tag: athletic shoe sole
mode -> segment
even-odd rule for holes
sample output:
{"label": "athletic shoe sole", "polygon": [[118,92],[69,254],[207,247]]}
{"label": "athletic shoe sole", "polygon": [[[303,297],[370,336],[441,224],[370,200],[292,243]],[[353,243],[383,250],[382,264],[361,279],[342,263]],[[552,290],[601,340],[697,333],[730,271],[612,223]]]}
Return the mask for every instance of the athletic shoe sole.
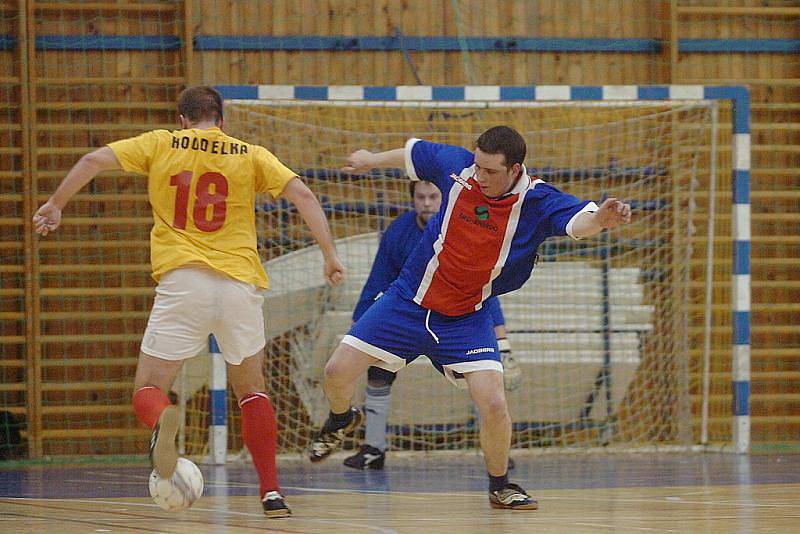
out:
{"label": "athletic shoe sole", "polygon": [[[283,518],[291,516],[291,511],[288,506],[287,506],[283,497],[278,491],[269,491],[262,500],[263,513],[264,513],[266,517],[270,519]],[[266,498],[271,495],[278,498]]]}
{"label": "athletic shoe sole", "polygon": [[492,508],[499,509],[524,510],[536,510],[540,507],[537,502],[533,502],[528,504],[523,504],[514,506],[512,505],[505,505],[501,503],[490,501],[490,505]]}
{"label": "athletic shoe sole", "polygon": [[174,473],[179,455],[176,447],[175,440],[178,429],[179,423],[178,411],[176,406],[170,405],[164,409],[159,418],[157,434],[155,438],[155,443],[152,449],[152,462],[154,468],[162,478],[171,478]]}
{"label": "athletic shoe sole", "polygon": [[270,519],[283,518],[290,517],[292,512],[288,509],[277,509],[275,510],[264,511],[265,516]]}

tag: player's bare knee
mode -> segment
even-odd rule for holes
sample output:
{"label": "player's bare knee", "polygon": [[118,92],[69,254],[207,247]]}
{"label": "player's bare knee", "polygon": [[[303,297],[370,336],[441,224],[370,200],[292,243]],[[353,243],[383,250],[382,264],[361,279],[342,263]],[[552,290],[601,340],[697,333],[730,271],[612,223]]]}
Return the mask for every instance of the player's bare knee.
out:
{"label": "player's bare knee", "polygon": [[479,403],[479,410],[482,418],[495,421],[504,419],[509,417],[506,399],[502,396],[492,396]]}
{"label": "player's bare knee", "polygon": [[342,382],[344,367],[343,362],[336,358],[331,358],[327,363],[324,370],[324,374],[326,382],[336,384]]}
{"label": "player's bare knee", "polygon": [[227,372],[230,383],[236,397],[240,399],[254,392],[266,392],[266,384],[263,370],[264,354],[262,349],[251,356],[243,359],[239,364],[227,363]]}
{"label": "player's bare knee", "polygon": [[335,379],[337,374],[337,364],[334,359],[330,359],[325,365],[324,370],[324,378],[328,381]]}
{"label": "player's bare knee", "polygon": [[136,371],[134,378],[134,392],[144,387],[155,387],[165,392],[169,392],[176,376],[182,365],[183,361],[176,361],[159,358],[140,352],[139,358]]}
{"label": "player's bare knee", "polygon": [[237,399],[240,400],[250,394],[256,392],[266,392],[266,385],[263,376],[258,376],[254,376],[244,380],[231,380],[231,386]]}
{"label": "player's bare knee", "polygon": [[266,384],[264,376],[260,368],[252,365],[228,365],[228,376],[235,395],[239,399],[253,392],[262,392],[266,391]]}

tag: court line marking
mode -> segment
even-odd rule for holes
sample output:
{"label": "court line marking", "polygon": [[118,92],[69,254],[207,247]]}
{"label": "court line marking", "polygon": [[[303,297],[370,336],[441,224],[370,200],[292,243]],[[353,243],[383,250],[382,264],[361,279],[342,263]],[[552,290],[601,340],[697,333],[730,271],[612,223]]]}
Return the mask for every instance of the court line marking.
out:
{"label": "court line marking", "polygon": [[282,488],[300,491],[341,494],[348,493],[385,495],[414,497],[417,496],[427,499],[432,496],[436,496],[440,497],[444,495],[451,496],[467,496],[486,495],[488,498],[488,493],[476,491],[458,492],[424,492],[414,491],[414,492],[382,490],[350,489],[328,488],[323,488],[300,486],[289,486],[281,485]]}
{"label": "court line marking", "polygon": [[[257,488],[259,483],[233,482],[224,482],[210,481],[204,479],[204,487],[222,487],[245,488]],[[146,477],[135,477],[139,480],[130,481],[126,480],[122,480],[123,477],[118,477],[119,480],[114,477],[109,477],[111,483],[122,485],[137,485],[141,486],[143,482],[146,486],[149,476]],[[95,478],[88,478],[86,479],[64,479],[60,482],[79,483],[90,483],[97,480]],[[130,477],[124,477],[125,478],[132,478]]]}
{"label": "court line marking", "polygon": [[[763,504],[750,502],[734,501],[703,501],[683,500],[677,501],[664,498],[656,499],[634,498],[627,498],[615,496],[613,500],[617,502],[627,502],[666,503],[679,505],[690,504],[717,505],[726,506],[747,506],[757,508],[783,508],[800,507],[800,503],[796,504]],[[596,501],[600,499],[598,496],[590,497],[585,497],[555,496],[549,495],[544,498],[547,500],[566,500],[589,501]]]}
{"label": "court line marking", "polygon": [[[50,499],[19,497],[3,497],[0,501],[6,500],[13,501],[38,501],[68,503],[101,504],[114,504],[118,505],[122,504],[141,507],[154,508],[157,510],[162,510],[155,503],[151,504],[126,501],[110,501],[99,499]],[[396,529],[379,527],[372,525],[345,521],[334,519],[326,519],[303,517],[298,517],[300,521],[307,522],[356,527],[386,534],[396,534]],[[222,509],[210,508],[199,508],[194,506],[188,509],[187,513],[198,512],[221,513],[233,516],[239,516],[267,520],[262,513],[241,512]],[[154,517],[153,520],[161,520],[164,518],[158,518]],[[196,519],[194,521],[201,522]],[[370,520],[365,518],[365,521]]]}
{"label": "court line marking", "polygon": [[[0,521],[5,521],[9,522],[16,521],[31,521],[35,520],[40,521],[53,521],[53,519],[39,516],[27,516],[21,513],[19,517],[8,517],[0,518]],[[106,518],[102,517],[93,518],[94,521],[101,522],[114,522],[125,521],[129,522],[133,520],[129,517],[110,517]],[[165,518],[159,517],[145,518],[141,517],[135,518],[140,521],[163,521]],[[76,509],[59,509],[61,510],[74,512]]]}
{"label": "court line marking", "polygon": [[[290,489],[298,491],[325,493],[349,493],[366,494],[389,495],[400,495],[409,496],[420,495],[425,497],[446,495],[483,495],[483,492],[476,491],[466,492],[432,492],[380,490],[331,488],[322,488],[301,486],[285,485],[280,486],[285,489]],[[225,488],[225,487],[246,489],[258,487],[257,483],[227,482],[205,482],[205,487]],[[90,479],[66,479],[62,482],[81,483],[85,483],[90,481]],[[115,481],[116,484],[125,485],[141,485],[141,482],[127,481]],[[56,500],[52,499],[32,497],[2,497],[10,499],[27,499]],[[212,497],[221,497],[225,495],[209,495]]]}
{"label": "court line marking", "polygon": [[[606,529],[613,530],[620,528],[645,531],[652,531],[665,532],[663,529],[647,527],[641,527],[626,525],[624,527],[620,527],[620,525],[612,525],[596,523],[580,522],[574,522],[570,524],[580,526],[584,526],[604,528]],[[675,532],[675,530],[669,529],[666,532]]]}
{"label": "court line marking", "polygon": [[[59,517],[43,515],[36,515],[13,512],[4,512],[10,515],[14,515],[19,516],[21,520],[28,521],[33,518],[48,521],[57,525],[62,525],[65,523],[73,523],[83,525],[90,525],[96,527],[104,527],[113,526],[116,528],[126,530],[132,530],[135,532],[153,532],[157,533],[162,531],[145,528],[140,525],[136,527],[132,527],[128,525],[111,525],[102,522],[102,518],[96,520],[84,519],[78,519],[60,516]],[[75,511],[73,510],[57,509],[61,511]]]}

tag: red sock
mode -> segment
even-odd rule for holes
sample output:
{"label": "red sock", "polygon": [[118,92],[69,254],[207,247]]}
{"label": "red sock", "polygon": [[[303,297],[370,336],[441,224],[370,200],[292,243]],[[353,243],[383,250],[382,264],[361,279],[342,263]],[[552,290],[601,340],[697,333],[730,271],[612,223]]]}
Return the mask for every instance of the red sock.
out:
{"label": "red sock", "polygon": [[163,410],[171,404],[165,392],[154,386],[146,386],[137,390],[134,394],[132,400],[134,411],[139,421],[151,429],[154,429]]}
{"label": "red sock", "polygon": [[276,463],[277,437],[277,422],[273,408],[266,393],[260,392],[254,392],[243,397],[238,403],[242,413],[242,433],[243,439],[251,454],[260,480],[260,493],[262,497],[269,491],[279,491]]}

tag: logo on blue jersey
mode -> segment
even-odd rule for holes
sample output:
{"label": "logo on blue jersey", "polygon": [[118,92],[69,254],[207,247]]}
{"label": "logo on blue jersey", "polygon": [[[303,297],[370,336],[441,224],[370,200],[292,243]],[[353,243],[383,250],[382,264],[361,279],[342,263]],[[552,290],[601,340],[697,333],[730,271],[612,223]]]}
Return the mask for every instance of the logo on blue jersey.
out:
{"label": "logo on blue jersey", "polygon": [[455,173],[451,173],[450,178],[451,178],[455,181],[461,185],[466,189],[471,191],[472,189],[472,185],[468,183],[468,181],[464,179],[459,175]]}
{"label": "logo on blue jersey", "polygon": [[466,222],[488,230],[492,232],[498,232],[498,227],[487,219],[489,218],[488,209],[486,206],[479,206],[474,209],[476,217],[473,218],[463,212],[458,212],[458,218]]}

